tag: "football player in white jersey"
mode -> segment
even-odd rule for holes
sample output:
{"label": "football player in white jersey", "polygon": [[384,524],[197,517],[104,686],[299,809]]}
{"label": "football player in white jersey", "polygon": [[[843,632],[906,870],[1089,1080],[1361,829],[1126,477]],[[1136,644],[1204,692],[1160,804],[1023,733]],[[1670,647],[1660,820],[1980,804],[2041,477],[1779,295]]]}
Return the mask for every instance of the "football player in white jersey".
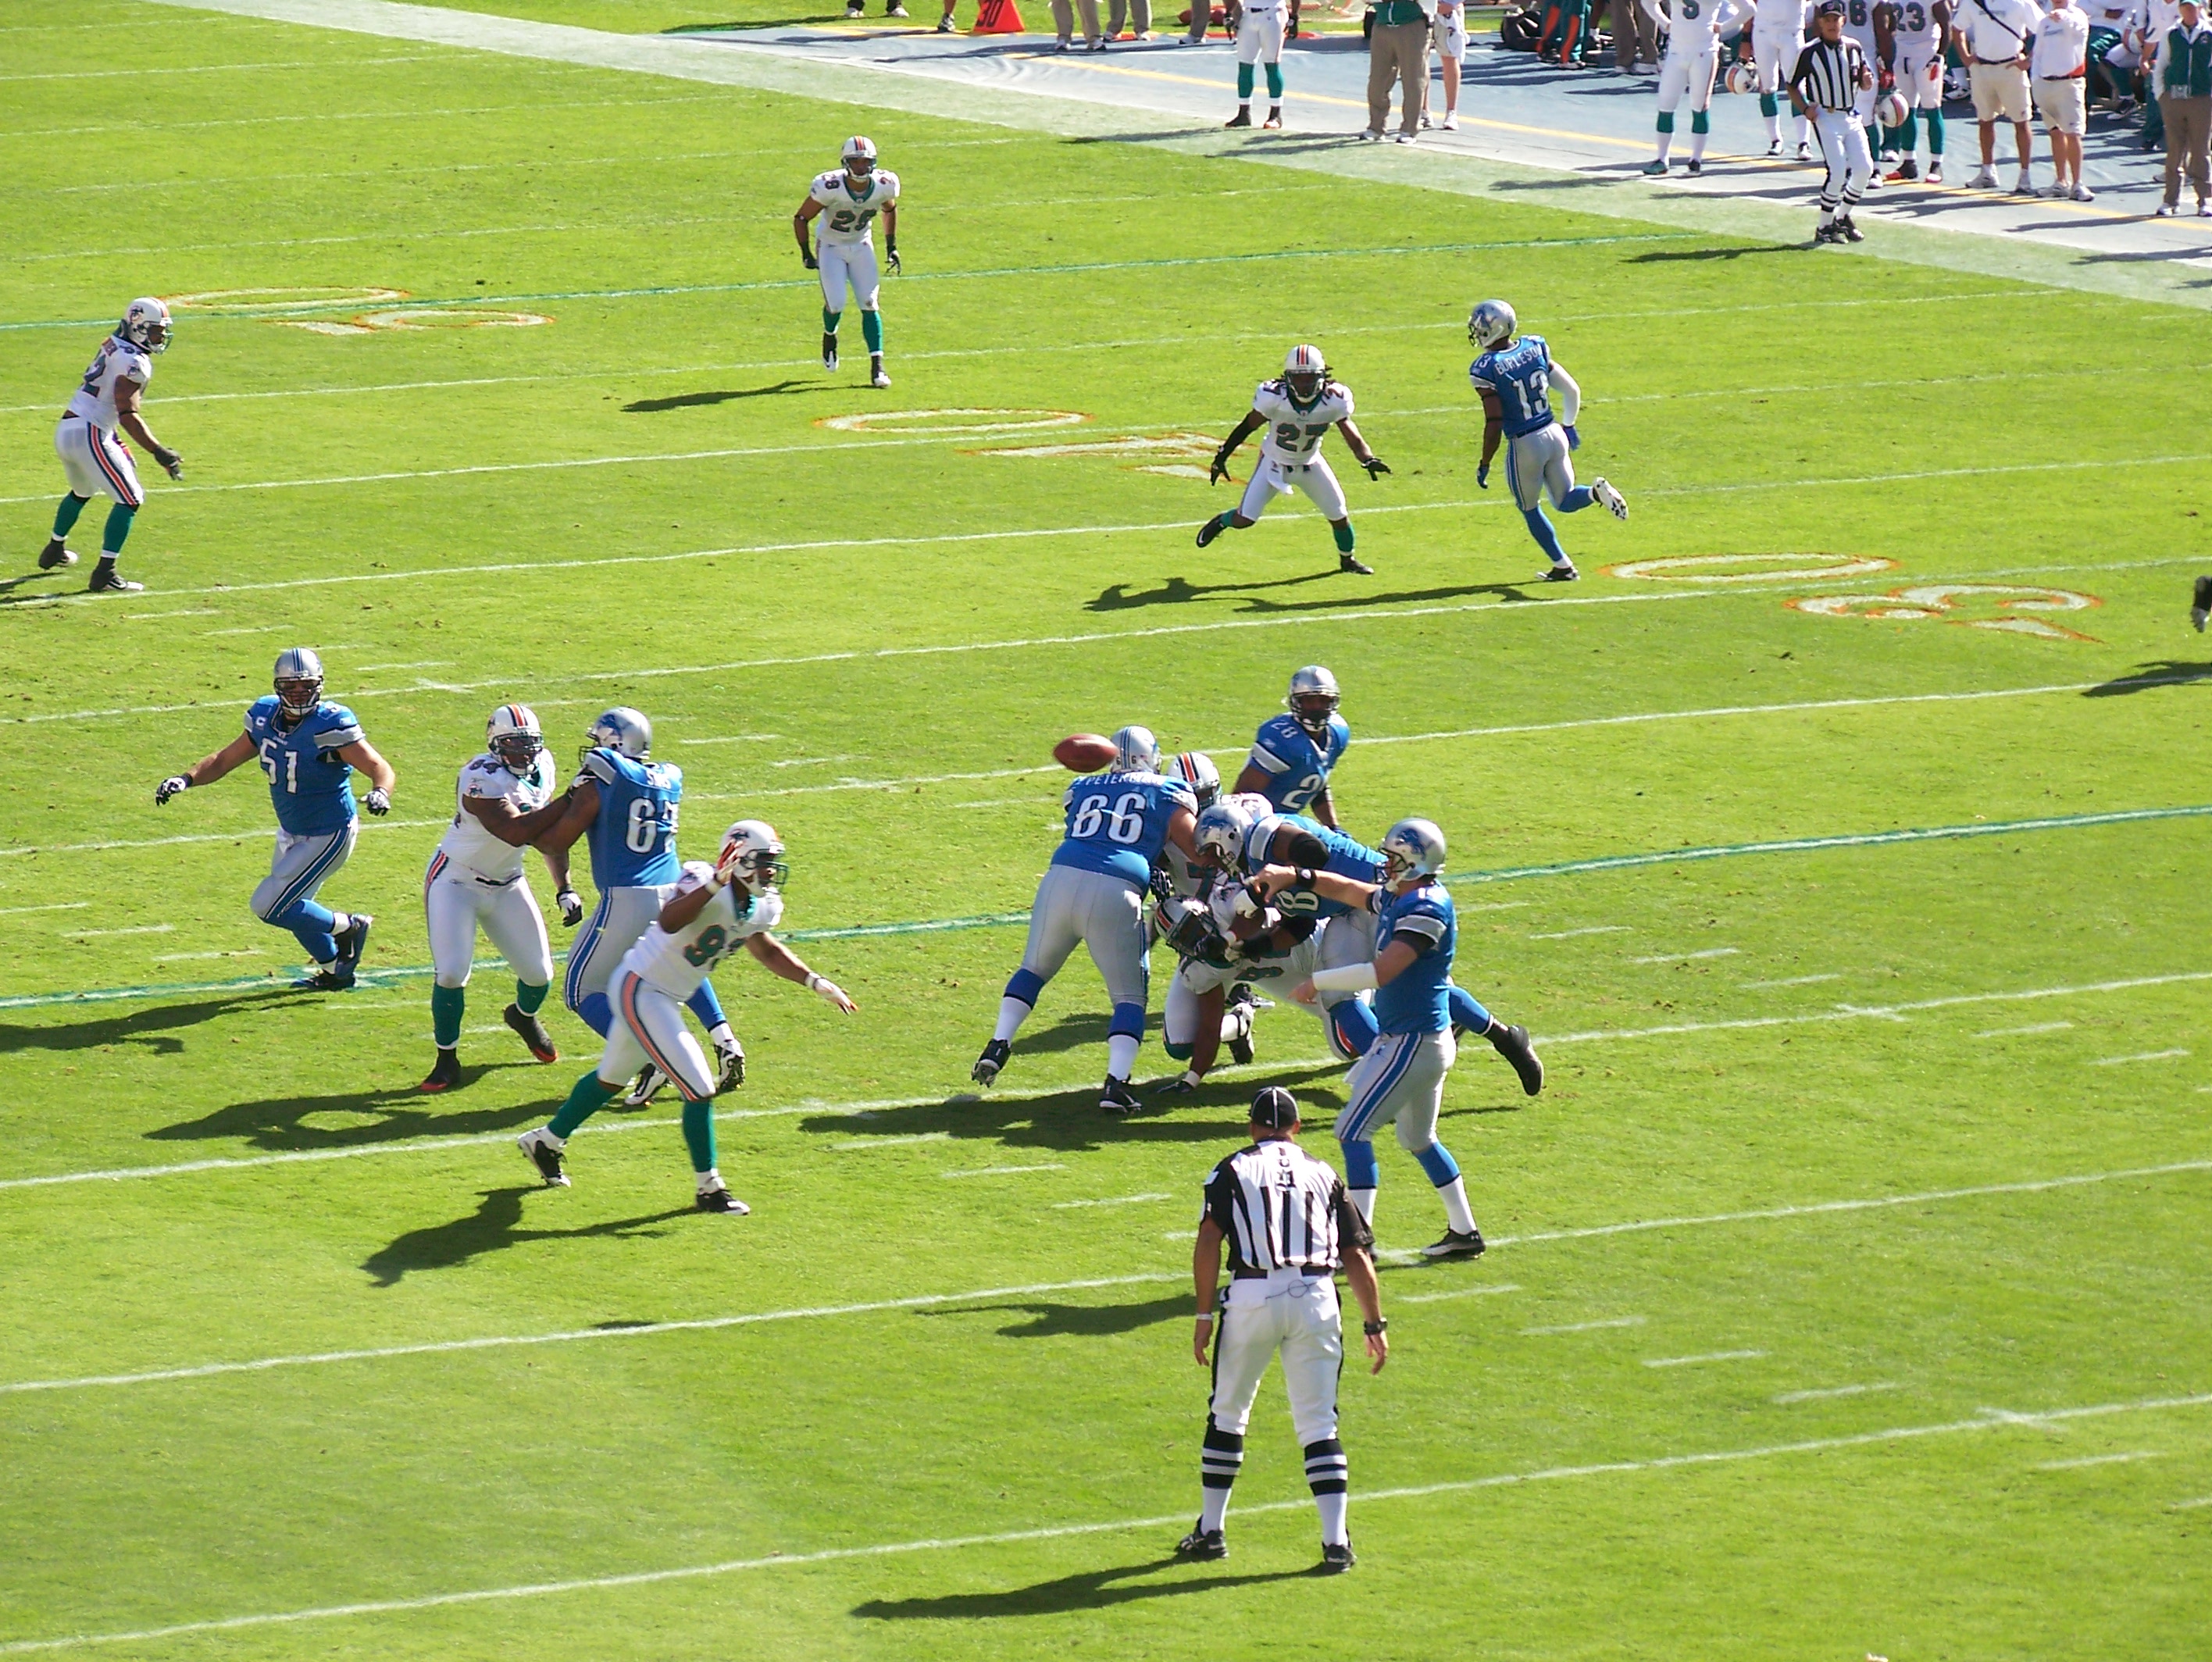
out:
{"label": "football player in white jersey", "polygon": [[101,343],[55,430],[54,445],[68,479],[69,491],[57,509],[52,537],[38,558],[39,569],[50,572],[73,564],[78,556],[66,546],[66,538],[91,497],[105,494],[115,501],[104,527],[100,555],[88,586],[94,592],[136,592],[145,585],[119,577],[116,564],[143,495],[130,450],[117,435],[118,428],[145,447],[173,480],[183,477],[181,457],[156,440],[143,417],[140,400],[153,374],[152,356],[166,350],[172,335],[169,309],[159,298],[133,300],[114,331]]}
{"label": "football player in white jersey", "polygon": [[1921,179],[1917,154],[1920,120],[1925,119],[1929,157],[1925,178],[1931,185],[1942,183],[1942,164],[1945,141],[1943,102],[1944,43],[1954,9],[1946,0],[1896,0],[1891,7],[1892,69],[1896,91],[1906,108],[1905,118],[1895,138],[1900,159],[1898,167],[1887,176],[1889,182],[1907,182]]}
{"label": "football player in white jersey", "polygon": [[1347,387],[1332,379],[1319,348],[1303,343],[1287,354],[1283,378],[1261,384],[1250,409],[1220,446],[1212,460],[1209,482],[1229,479],[1229,460],[1251,433],[1266,428],[1261,457],[1237,507],[1216,514],[1197,531],[1196,545],[1203,549],[1228,528],[1244,529],[1255,524],[1276,494],[1301,489],[1329,522],[1340,555],[1340,572],[1372,575],[1372,569],[1354,555],[1355,539],[1342,489],[1319,450],[1331,426],[1339,429],[1355,459],[1373,478],[1391,471],[1370,447],[1352,422],[1353,399]]}
{"label": "football player in white jersey", "polygon": [[[1766,155],[1778,158],[1784,154],[1779,125],[1779,96],[1794,70],[1807,37],[1810,0],[1755,0],[1755,15],[1752,32],[1753,62],[1759,76],[1759,107],[1769,142]],[[1811,156],[1808,117],[1800,112],[1796,117],[1796,159],[1803,162]]]}
{"label": "football player in white jersey", "polygon": [[[838,363],[837,333],[848,294],[860,306],[863,335],[871,359],[871,385],[880,389],[891,385],[884,363],[883,327],[878,309],[879,273],[872,239],[872,221],[880,212],[885,226],[884,264],[894,276],[902,270],[896,244],[898,177],[877,167],[877,149],[870,138],[855,135],[842,146],[842,167],[817,176],[793,219],[794,232],[806,269],[818,271],[823,297],[822,354],[824,370],[835,372]],[[808,225],[821,217],[818,252],[810,245]]]}
{"label": "football player in white jersey", "polygon": [[558,1060],[558,1052],[538,1014],[549,992],[552,964],[544,919],[524,874],[523,850],[529,840],[526,818],[551,801],[556,782],[555,764],[535,714],[524,705],[499,706],[488,720],[486,749],[459,770],[454,819],[441,840],[424,876],[425,909],[434,973],[431,1000],[436,1058],[420,1090],[437,1094],[460,1083],[458,1046],[479,925],[515,974],[517,990],[501,1017],[542,1064]]}
{"label": "football player in white jersey", "polygon": [[712,1107],[717,1073],[684,1022],[684,1003],[720,961],[742,946],[774,974],[806,987],[840,1010],[853,1014],[857,1005],[837,985],[813,972],[769,931],[783,915],[782,885],[788,873],[783,843],[767,822],[747,819],[731,825],[715,864],[689,861],[666,903],[614,973],[609,988],[617,1016],[597,1067],[581,1077],[550,1123],[517,1139],[548,1186],[568,1186],[563,1157],[567,1139],[648,1062],[675,1083],[684,1101],[681,1124],[695,1172],[697,1210],[742,1216],[750,1209],[731,1193],[718,1171]]}
{"label": "football player in white jersey", "polygon": [[1709,110],[1718,61],[1718,34],[1742,13],[1739,0],[1667,0],[1664,10],[1660,0],[1640,0],[1645,11],[1668,37],[1658,87],[1657,144],[1656,159],[1643,170],[1649,176],[1667,174],[1676,110],[1686,96],[1692,111],[1692,144],[1687,172],[1699,175],[1709,130]]}
{"label": "football player in white jersey", "polygon": [[1243,0],[1237,27],[1236,45],[1238,106],[1236,115],[1224,124],[1230,128],[1251,127],[1250,102],[1254,88],[1255,64],[1263,64],[1271,106],[1261,127],[1278,130],[1282,126],[1281,101],[1284,84],[1280,64],[1285,32],[1280,0]]}
{"label": "football player in white jersey", "polygon": [[[1322,967],[1321,942],[1328,924],[1310,917],[1285,920],[1280,911],[1251,898],[1242,882],[1212,871],[1217,879],[1201,899],[1170,898],[1155,910],[1155,927],[1181,961],[1166,995],[1163,1022],[1163,1046],[1170,1058],[1185,1063],[1186,1071],[1158,1095],[1193,1092],[1215,1065],[1224,1043],[1239,1065],[1253,1062],[1252,1023],[1259,1002],[1251,993],[1251,982],[1273,983],[1287,989],[1299,985]],[[1326,1023],[1327,1013],[1312,1005],[1307,1009]]]}

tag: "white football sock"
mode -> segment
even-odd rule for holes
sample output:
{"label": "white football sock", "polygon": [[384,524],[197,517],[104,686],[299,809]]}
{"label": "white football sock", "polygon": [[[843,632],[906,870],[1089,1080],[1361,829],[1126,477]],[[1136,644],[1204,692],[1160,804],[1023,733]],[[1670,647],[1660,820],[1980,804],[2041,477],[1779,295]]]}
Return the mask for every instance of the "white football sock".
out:
{"label": "white football sock", "polygon": [[1361,1216],[1371,1227],[1376,1198],[1377,1191],[1372,1188],[1346,1190],[1347,1197]]}
{"label": "white football sock", "polygon": [[702,1195],[724,1186],[717,1168],[710,1168],[706,1171],[696,1174],[697,1192]]}
{"label": "white football sock", "polygon": [[1316,1495],[1314,1498],[1320,1516],[1322,1540],[1325,1545],[1341,1545],[1348,1544],[1348,1492],[1338,1491],[1330,1493]]}
{"label": "white football sock", "polygon": [[1109,1041],[1109,1072],[1111,1077],[1125,1081],[1130,1078],[1141,1044],[1140,1035],[1112,1034]]}
{"label": "white football sock", "polygon": [[1199,1527],[1201,1532],[1222,1530],[1231,1492],[1229,1487],[1214,1488],[1202,1488],[1202,1507]]}
{"label": "white football sock", "polygon": [[709,1040],[718,1049],[742,1052],[742,1046],[736,1035],[731,1024],[726,1020],[708,1030]]}
{"label": "white football sock", "polygon": [[994,1041],[1010,1041],[1032,1011],[1032,1007],[1019,999],[1009,996],[1002,998],[1000,1010],[994,1036]]}
{"label": "white football sock", "polygon": [[341,912],[333,912],[331,928],[333,935],[343,934],[352,927],[352,919],[350,914]]}
{"label": "white football sock", "polygon": [[1449,1183],[1440,1187],[1438,1192],[1443,1200],[1450,1228],[1461,1234],[1475,1233],[1476,1227],[1465,1192],[1463,1178],[1455,1177]]}

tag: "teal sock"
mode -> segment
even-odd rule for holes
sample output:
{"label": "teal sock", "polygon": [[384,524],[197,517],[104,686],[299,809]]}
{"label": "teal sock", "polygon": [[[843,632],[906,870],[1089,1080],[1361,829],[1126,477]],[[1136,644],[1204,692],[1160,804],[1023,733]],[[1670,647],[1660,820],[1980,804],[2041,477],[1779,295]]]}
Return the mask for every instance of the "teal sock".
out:
{"label": "teal sock", "polygon": [[1348,520],[1342,526],[1332,527],[1336,546],[1341,553],[1347,554],[1353,552],[1355,544],[1354,530]]}
{"label": "teal sock", "polygon": [[619,1087],[605,1084],[592,1071],[581,1077],[546,1128],[564,1139],[615,1095]]}
{"label": "teal sock", "polygon": [[1709,132],[1709,112],[1703,111],[1692,111],[1692,130],[1693,134],[1703,135]]}
{"label": "teal sock", "polygon": [[1239,103],[1248,103],[1253,92],[1255,82],[1254,65],[1241,62],[1237,67],[1237,82]]}
{"label": "teal sock", "polygon": [[1282,73],[1279,64],[1270,63],[1265,65],[1265,76],[1271,102],[1279,102],[1283,93],[1284,86]]}
{"label": "teal sock", "polygon": [[120,552],[130,532],[136,511],[133,507],[118,502],[110,513],[103,531],[102,552],[104,557],[112,558]]}
{"label": "teal sock", "polygon": [[456,1046],[460,1035],[465,998],[465,988],[433,985],[431,998],[434,1042],[440,1049],[451,1049]]}
{"label": "teal sock", "polygon": [[1918,124],[1917,112],[1909,110],[1905,119],[1901,127],[1896,130],[1900,154],[1909,158],[1914,154],[1917,147]]}
{"label": "teal sock", "polygon": [[716,1143],[711,1098],[685,1102],[682,1116],[682,1127],[695,1172],[703,1174],[716,1165]]}
{"label": "teal sock", "polygon": [[64,496],[58,507],[54,520],[53,537],[58,540],[64,538],[76,524],[89,500],[72,494]]}
{"label": "teal sock", "polygon": [[1674,117],[1672,112],[1661,112],[1656,118],[1656,132],[1670,134],[1674,130]]}
{"label": "teal sock", "polygon": [[525,1015],[534,1015],[542,1006],[548,995],[550,984],[531,984],[517,979],[515,1004]]}
{"label": "teal sock", "polygon": [[1759,105],[1761,115],[1771,118],[1778,115],[1779,106],[1777,94],[1763,92],[1759,96]]}
{"label": "teal sock", "polygon": [[874,310],[863,310],[861,317],[862,331],[867,350],[872,355],[880,355],[884,346],[884,333],[880,313]]}
{"label": "teal sock", "polygon": [[1944,118],[1940,111],[1930,109],[1926,113],[1929,147],[1931,161],[1940,161],[1944,149]]}
{"label": "teal sock", "polygon": [[823,334],[834,336],[837,333],[842,318],[842,311],[832,311],[825,307],[822,312]]}
{"label": "teal sock", "polygon": [[1237,528],[1233,525],[1233,511],[1225,510],[1215,516],[1211,523],[1213,529],[1217,533]]}

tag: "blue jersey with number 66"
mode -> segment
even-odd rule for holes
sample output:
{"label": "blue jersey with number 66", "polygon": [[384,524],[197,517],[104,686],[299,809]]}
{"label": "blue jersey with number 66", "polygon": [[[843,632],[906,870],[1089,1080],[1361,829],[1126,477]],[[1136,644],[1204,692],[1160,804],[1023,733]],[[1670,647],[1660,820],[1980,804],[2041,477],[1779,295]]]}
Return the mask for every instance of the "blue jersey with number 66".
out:
{"label": "blue jersey with number 66", "polygon": [[1547,346],[1540,336],[1523,335],[1508,347],[1483,353],[1470,367],[1470,379],[1477,391],[1495,393],[1500,403],[1504,435],[1510,439],[1524,437],[1553,424],[1555,418],[1549,399],[1551,364]]}
{"label": "blue jersey with number 66", "polygon": [[675,765],[635,760],[605,747],[586,750],[580,759],[579,777],[593,779],[599,792],[599,812],[588,834],[592,880],[597,890],[658,886],[678,882],[683,870],[675,850],[683,772]]}
{"label": "blue jersey with number 66", "polygon": [[1114,772],[1079,780],[1066,793],[1066,837],[1050,863],[1117,876],[1140,889],[1148,886],[1152,865],[1160,857],[1176,808],[1195,810],[1195,798],[1182,781],[1145,772]]}

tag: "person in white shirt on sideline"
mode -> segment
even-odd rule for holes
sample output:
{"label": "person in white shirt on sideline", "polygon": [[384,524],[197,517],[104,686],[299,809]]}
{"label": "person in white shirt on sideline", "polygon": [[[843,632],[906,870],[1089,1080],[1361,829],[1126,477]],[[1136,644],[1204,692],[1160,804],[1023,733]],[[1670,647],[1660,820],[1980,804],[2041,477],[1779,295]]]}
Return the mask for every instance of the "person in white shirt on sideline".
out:
{"label": "person in white shirt on sideline", "polygon": [[2033,195],[2031,111],[2027,70],[2028,47],[2042,16],[2033,0],[1963,0],[1955,17],[1958,50],[1968,64],[1980,146],[1981,167],[1969,182],[1972,188],[1995,189],[1995,127],[2001,116],[2014,127],[2019,173],[2013,195]]}
{"label": "person in white shirt on sideline", "polygon": [[2031,45],[2031,76],[2035,105],[2049,131],[2055,178],[2039,194],[2046,197],[2088,202],[2094,196],[2081,180],[2082,136],[2085,132],[2088,22],[2087,15],[2070,0],[2053,0],[2053,9],[2038,22]]}

